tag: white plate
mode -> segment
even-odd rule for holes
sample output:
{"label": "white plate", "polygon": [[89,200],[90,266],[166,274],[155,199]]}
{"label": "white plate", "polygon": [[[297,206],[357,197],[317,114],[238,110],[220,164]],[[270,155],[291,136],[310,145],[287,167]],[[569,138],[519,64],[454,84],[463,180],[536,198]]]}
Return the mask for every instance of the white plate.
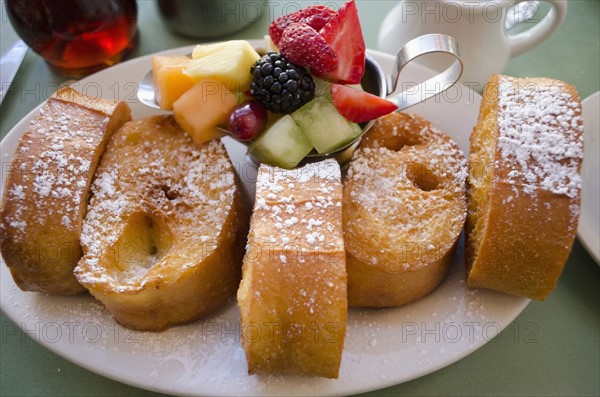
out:
{"label": "white plate", "polygon": [[588,252],[596,262],[600,264],[600,184],[599,176],[600,170],[600,138],[600,92],[597,92],[583,100],[583,114],[585,134],[584,137],[584,159],[582,169],[582,177],[583,181],[582,190],[582,203],[578,229],[578,237]]}
{"label": "white plate", "polygon": [[[347,334],[339,378],[335,380],[289,376],[249,376],[246,371],[246,361],[240,342],[239,312],[234,301],[218,313],[203,320],[159,333],[134,332],[117,325],[102,305],[89,296],[63,297],[21,292],[15,285],[5,264],[0,266],[1,309],[19,326],[42,345],[71,361],[101,375],[148,390],[181,395],[344,395],[388,387],[428,374],[467,356],[499,333],[525,308],[530,300],[489,291],[470,291],[465,287],[463,257],[460,249],[446,279],[432,294],[410,305],[384,310],[350,310]],[[468,138],[478,115],[480,96],[461,85],[410,110],[428,119],[455,138],[464,151],[468,152]],[[150,56],[145,56],[116,66],[82,80],[73,87],[87,94],[125,100],[131,105],[134,117],[138,118],[155,112],[137,103],[135,92],[137,84],[150,67]],[[34,115],[35,109],[13,128],[1,144],[2,153],[8,153],[3,164],[8,163],[21,135]],[[229,140],[227,144],[233,160],[243,173],[249,170],[242,146]],[[421,81],[430,71],[412,64],[402,77],[403,81]],[[389,75],[393,65],[393,57],[382,53],[370,52]],[[168,51],[172,53],[189,53],[191,47]]]}

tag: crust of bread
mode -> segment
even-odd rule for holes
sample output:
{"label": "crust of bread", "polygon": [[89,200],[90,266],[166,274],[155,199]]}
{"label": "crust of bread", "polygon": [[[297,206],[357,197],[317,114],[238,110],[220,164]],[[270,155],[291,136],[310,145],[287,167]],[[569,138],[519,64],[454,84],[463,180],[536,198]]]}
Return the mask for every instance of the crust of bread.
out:
{"label": "crust of bread", "polygon": [[456,143],[420,116],[395,113],[379,119],[367,133],[352,158],[344,183],[344,233],[348,278],[348,299],[351,306],[387,307],[403,305],[426,295],[434,289],[445,276],[465,221],[466,213],[465,181],[466,175],[466,158]]}
{"label": "crust of bread", "polygon": [[47,101],[22,137],[13,158],[4,191],[0,236],[3,257],[17,285],[23,290],[59,294],[73,294],[85,291],[73,275],[73,270],[82,255],[79,238],[88,200],[88,191],[97,165],[110,136],[131,118],[129,107],[124,103],[88,97],[70,88],[61,88]]}
{"label": "crust of bread", "polygon": [[[544,78],[518,79],[495,74],[486,86],[478,120],[471,137],[471,152],[469,160],[468,194],[469,210],[466,230],[467,238],[467,285],[472,288],[486,288],[543,301],[555,286],[570,252],[576,233],[580,202],[580,171],[583,152],[583,142],[580,98],[575,88],[563,82]],[[512,151],[498,142],[512,142],[515,138],[507,135],[512,127],[524,142],[515,141]],[[528,128],[534,131],[530,136]],[[533,153],[530,146],[536,146]]]}
{"label": "crust of bread", "polygon": [[101,301],[121,324],[139,330],[159,331],[173,325],[186,323],[209,314],[230,299],[235,293],[239,284],[249,218],[239,181],[222,143],[218,140],[197,147],[186,132],[178,126],[171,116],[153,116],[128,123],[112,136],[98,169],[81,238],[84,255],[75,270],[76,277],[97,299]]}
{"label": "crust of bread", "polygon": [[242,324],[242,343],[246,354],[249,374],[291,373],[332,378],[337,378],[341,361],[346,325],[347,310],[345,257],[342,230],[341,199],[342,193],[339,165],[332,159],[293,170],[286,170],[265,165],[259,166],[256,199],[244,262],[243,277],[238,293]]}

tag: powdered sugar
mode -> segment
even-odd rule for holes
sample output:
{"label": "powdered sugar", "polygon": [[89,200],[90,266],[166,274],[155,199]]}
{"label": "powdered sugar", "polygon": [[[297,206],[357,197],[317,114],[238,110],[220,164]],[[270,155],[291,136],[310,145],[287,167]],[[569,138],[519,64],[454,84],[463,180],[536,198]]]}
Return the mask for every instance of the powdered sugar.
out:
{"label": "powdered sugar", "polygon": [[[340,179],[341,173],[339,166],[333,159],[320,162],[307,164],[306,166],[290,170],[286,170],[271,166],[268,170],[264,170],[257,180],[256,188],[258,197],[262,199],[275,200],[280,198],[280,193],[289,190],[293,190],[297,184],[316,183],[321,190],[327,191],[331,188],[327,182],[332,182]],[[284,196],[282,202],[286,202]]]}
{"label": "powdered sugar", "polygon": [[[83,202],[89,182],[93,174],[92,162],[100,149],[105,138],[109,119],[104,115],[52,97],[31,122],[16,151],[11,174],[13,186],[9,190],[7,198],[11,201],[11,205],[5,215],[8,219],[8,224],[16,230],[15,239],[22,239],[28,232],[28,225],[46,225],[51,228],[60,227],[72,232],[77,230],[80,224],[79,217],[86,203]],[[111,104],[106,110],[112,112],[116,104]]]}
{"label": "powdered sugar", "polygon": [[579,139],[573,139],[571,130],[575,129],[578,134],[583,130],[581,116],[575,114],[581,114],[580,105],[567,93],[562,90],[563,85],[521,84],[508,77],[501,77],[499,89],[499,106],[498,123],[500,131],[498,139],[498,147],[502,160],[508,163],[516,162],[518,169],[513,169],[508,175],[508,182],[522,185],[523,191],[528,194],[534,194],[539,189],[574,198],[578,196],[581,186],[579,167],[583,154],[583,142]]}
{"label": "powdered sugar", "polygon": [[[336,160],[326,160],[319,163],[309,164],[296,170],[286,170],[262,164],[259,168],[256,189],[256,202],[253,214],[244,264],[244,278],[240,287],[240,307],[256,307],[250,317],[264,311],[281,323],[298,323],[305,327],[315,324],[338,324],[342,312],[346,311],[346,284],[339,281],[345,278],[345,257],[340,203],[342,195],[340,168]],[[270,288],[271,283],[286,291],[283,296]],[[260,301],[256,306],[248,300]],[[241,318],[252,323],[253,318]],[[320,195],[327,190],[328,196]],[[263,280],[270,280],[263,286]],[[253,291],[261,291],[258,295]]]}
{"label": "powdered sugar", "polygon": [[[133,122],[116,133],[109,144],[92,187],[92,197],[82,231],[81,240],[85,255],[78,267],[80,281],[88,283],[103,283],[118,292],[144,287],[144,277],[151,268],[165,260],[152,252],[158,248],[149,246],[147,255],[136,256],[144,246],[142,241],[124,242],[127,225],[135,220],[139,214],[147,214],[141,224],[150,223],[149,229],[173,233],[176,237],[175,244],[187,252],[189,245],[198,247],[181,266],[198,263],[212,251],[231,208],[236,192],[233,168],[221,143],[217,140],[201,146],[194,145],[189,136],[179,129],[175,129],[168,118],[154,117]],[[109,257],[119,262],[117,273],[104,268]],[[111,250],[117,250],[123,258],[117,260]],[[129,245],[136,249],[129,254]]]}
{"label": "powdered sugar", "polygon": [[18,200],[22,200],[25,199],[25,195],[23,190],[23,186],[21,185],[16,185],[11,188],[10,193],[12,196]]}
{"label": "powdered sugar", "polygon": [[[341,174],[339,166],[335,160],[327,160],[317,163],[313,163],[297,169],[291,170],[263,166],[258,176],[256,188],[257,196],[255,211],[265,211],[273,226],[280,234],[282,241],[293,242],[307,249],[311,246],[322,243],[331,245],[340,246],[341,241],[338,237],[326,242],[327,231],[332,229],[326,210],[328,207],[341,205],[340,197],[333,197],[340,194],[340,186],[331,185],[336,181],[340,182]],[[327,196],[315,195],[316,192],[330,194]]]}
{"label": "powdered sugar", "polygon": [[[371,130],[362,146],[355,152],[348,170],[344,191],[345,232],[356,244],[348,244],[347,249],[371,264],[391,263],[405,269],[427,263],[451,249],[464,224],[466,204],[465,193],[466,159],[456,143],[420,117],[403,114],[397,114],[381,119]],[[395,131],[398,138],[390,138],[390,131]],[[401,256],[401,261],[393,256]]]}

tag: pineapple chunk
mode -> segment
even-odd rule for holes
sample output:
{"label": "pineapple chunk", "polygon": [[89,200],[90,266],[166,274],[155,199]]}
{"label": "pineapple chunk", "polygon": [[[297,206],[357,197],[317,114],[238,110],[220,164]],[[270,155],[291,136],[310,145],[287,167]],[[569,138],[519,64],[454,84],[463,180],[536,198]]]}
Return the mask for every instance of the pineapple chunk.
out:
{"label": "pineapple chunk", "polygon": [[219,138],[226,134],[217,127],[226,125],[228,116],[237,103],[236,95],[227,89],[222,82],[214,79],[206,78],[197,83],[189,90],[182,95],[173,105],[173,112],[175,119],[181,127],[189,133],[195,143],[202,144],[210,140]]}
{"label": "pineapple chunk", "polygon": [[196,46],[192,54],[192,60],[185,70],[185,74],[197,81],[207,78],[211,78],[222,82],[229,91],[242,91],[250,84],[252,77],[250,70],[251,66],[261,57],[248,42],[243,40],[233,40],[230,41],[212,44]]}
{"label": "pineapple chunk", "polygon": [[264,38],[266,50],[268,52],[280,52],[279,48],[278,47],[273,41],[270,36],[271,35],[264,35]]}
{"label": "pineapple chunk", "polygon": [[191,60],[188,56],[154,56],[152,59],[154,84],[155,88],[155,94],[156,100],[162,110],[172,110],[173,104],[181,95],[192,87],[196,82],[183,72]]}

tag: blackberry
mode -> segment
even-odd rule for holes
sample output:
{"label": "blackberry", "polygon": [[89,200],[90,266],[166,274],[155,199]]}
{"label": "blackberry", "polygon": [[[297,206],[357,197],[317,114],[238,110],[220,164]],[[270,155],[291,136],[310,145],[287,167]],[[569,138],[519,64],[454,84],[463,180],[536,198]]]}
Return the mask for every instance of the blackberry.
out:
{"label": "blackberry", "polygon": [[291,113],[314,98],[315,86],[313,79],[307,70],[301,66],[295,65],[287,61],[285,57],[278,53],[270,52],[255,63],[251,68],[251,73],[253,76],[253,80],[250,86],[250,92],[254,98],[261,102],[269,111],[276,113]]}

